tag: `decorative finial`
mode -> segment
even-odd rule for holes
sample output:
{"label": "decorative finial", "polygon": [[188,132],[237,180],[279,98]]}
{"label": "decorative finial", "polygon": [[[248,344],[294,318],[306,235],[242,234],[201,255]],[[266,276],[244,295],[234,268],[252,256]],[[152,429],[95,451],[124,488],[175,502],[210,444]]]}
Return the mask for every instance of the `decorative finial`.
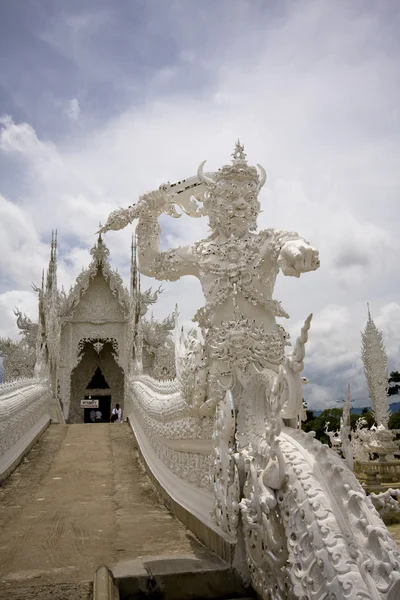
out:
{"label": "decorative finial", "polygon": [[51,246],[50,261],[52,262],[54,258],[54,230],[52,230],[51,241]]}
{"label": "decorative finial", "polygon": [[240,142],[239,138],[237,142],[236,142],[234,151],[232,155],[235,161],[236,160],[246,160],[246,155],[244,151],[244,145],[240,143]]}

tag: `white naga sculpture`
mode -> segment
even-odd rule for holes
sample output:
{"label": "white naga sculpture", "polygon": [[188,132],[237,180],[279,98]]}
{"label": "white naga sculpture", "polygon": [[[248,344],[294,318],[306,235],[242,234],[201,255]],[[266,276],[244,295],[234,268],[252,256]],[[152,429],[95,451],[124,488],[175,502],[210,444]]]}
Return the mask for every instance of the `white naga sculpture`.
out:
{"label": "white naga sculpture", "polygon": [[[193,484],[197,492],[188,494],[191,502],[213,496],[215,525],[246,554],[246,562],[241,561],[242,574],[264,600],[395,600],[400,597],[400,553],[370,501],[341,457],[299,429],[303,412],[301,376],[311,316],[306,321],[292,353],[285,355],[288,336],[275,317],[289,317],[279,302],[272,297],[278,270],[293,277],[320,267],[318,252],[296,233],[272,230],[256,232],[260,204],[257,197],[266,179],[264,168],[248,166],[242,145],[237,143],[231,165],[223,166],[218,172],[205,174],[201,163],[197,176],[143,195],[135,205],[112,213],[102,231],[121,229],[137,218],[140,272],[161,280],[176,280],[185,275],[195,275],[201,282],[206,302],[195,317],[202,331],[203,343],[193,332],[185,343],[177,336],[177,380],[163,383],[137,374],[132,381],[134,412],[138,437],[149,457],[151,445],[161,478],[165,469],[185,480],[183,491]],[[211,235],[189,247],[160,251],[160,214],[178,217],[177,206],[192,217],[208,215]],[[214,453],[207,455],[211,436],[214,444]],[[195,510],[201,514],[201,501]]]}

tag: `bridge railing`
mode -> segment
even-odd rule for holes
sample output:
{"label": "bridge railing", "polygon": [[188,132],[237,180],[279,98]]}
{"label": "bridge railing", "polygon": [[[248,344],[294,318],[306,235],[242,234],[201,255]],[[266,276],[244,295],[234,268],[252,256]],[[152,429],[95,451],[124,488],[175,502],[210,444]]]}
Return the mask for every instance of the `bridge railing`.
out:
{"label": "bridge railing", "polygon": [[0,384],[0,484],[10,474],[50,422],[50,407],[52,396],[48,380],[33,379],[21,379],[14,381]]}
{"label": "bridge railing", "polygon": [[[130,385],[132,401],[128,416],[142,455],[152,476],[153,481],[166,502],[171,504],[174,512],[184,522],[190,520],[189,526],[200,539],[207,537],[207,544],[215,547],[215,542],[224,548],[218,553],[226,558],[231,551],[227,546],[234,543],[234,539],[219,527],[212,515],[215,501],[212,478],[214,455],[214,443],[213,438],[214,418],[196,418],[190,413],[190,408],[182,397],[180,385],[176,380],[172,380],[160,382],[146,375],[136,376],[130,379]],[[198,519],[197,528],[194,521]]]}

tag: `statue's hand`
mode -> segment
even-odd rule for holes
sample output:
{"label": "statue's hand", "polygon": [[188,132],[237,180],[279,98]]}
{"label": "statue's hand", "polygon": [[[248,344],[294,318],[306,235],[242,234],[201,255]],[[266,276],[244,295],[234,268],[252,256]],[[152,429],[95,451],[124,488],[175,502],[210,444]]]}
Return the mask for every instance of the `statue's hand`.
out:
{"label": "statue's hand", "polygon": [[105,233],[110,230],[118,230],[122,229],[132,222],[131,211],[131,206],[127,209],[119,209],[112,212],[109,214],[106,224],[99,229],[98,233]]}
{"label": "statue's hand", "polygon": [[301,273],[312,271],[318,269],[320,265],[319,254],[318,250],[310,246],[303,240],[294,240],[286,243],[281,250],[278,260],[278,263],[282,271],[285,275],[299,277]]}

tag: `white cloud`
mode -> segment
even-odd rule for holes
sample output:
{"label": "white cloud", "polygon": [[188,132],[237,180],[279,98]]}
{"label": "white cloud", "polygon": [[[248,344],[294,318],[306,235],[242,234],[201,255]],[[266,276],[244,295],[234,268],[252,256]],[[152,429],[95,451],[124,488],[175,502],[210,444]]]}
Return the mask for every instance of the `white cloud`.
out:
{"label": "white cloud", "polygon": [[70,101],[67,108],[66,113],[69,119],[76,122],[79,121],[81,110],[79,102],[77,98],[74,98],[70,100]]}

